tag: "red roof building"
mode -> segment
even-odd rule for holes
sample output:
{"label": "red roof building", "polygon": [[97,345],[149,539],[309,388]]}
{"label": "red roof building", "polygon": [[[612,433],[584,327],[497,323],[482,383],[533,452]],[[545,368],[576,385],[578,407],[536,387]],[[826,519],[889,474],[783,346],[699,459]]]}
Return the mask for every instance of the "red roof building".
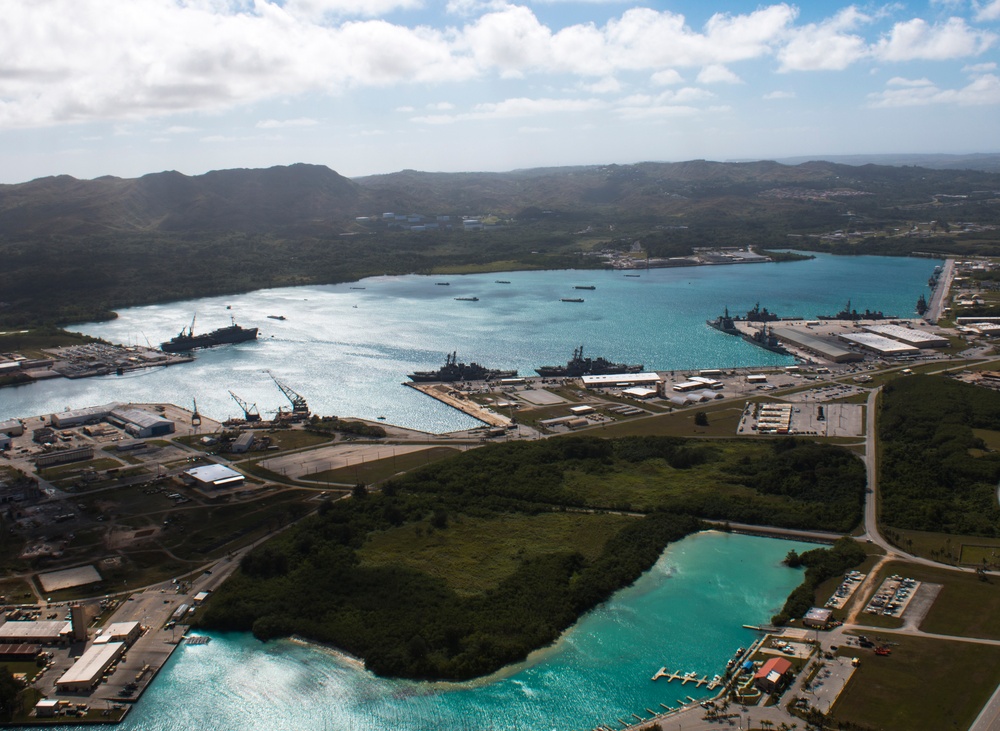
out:
{"label": "red roof building", "polygon": [[763,692],[772,693],[782,688],[790,676],[792,665],[786,658],[776,657],[767,661],[757,672],[754,679],[755,685]]}

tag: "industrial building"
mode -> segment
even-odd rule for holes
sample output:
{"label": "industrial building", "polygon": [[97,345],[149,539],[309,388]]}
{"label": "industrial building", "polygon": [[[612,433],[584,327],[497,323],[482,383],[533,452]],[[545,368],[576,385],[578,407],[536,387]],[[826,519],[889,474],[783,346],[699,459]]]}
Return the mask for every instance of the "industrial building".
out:
{"label": "industrial building", "polygon": [[172,421],[136,408],[115,403],[52,414],[50,421],[54,428],[63,429],[106,420],[123,429],[136,438],[144,438],[172,433],[176,430]]}
{"label": "industrial building", "polygon": [[949,343],[948,339],[938,334],[892,324],[867,325],[863,328],[868,332],[888,337],[919,348],[930,348],[947,347]]}
{"label": "industrial building", "polygon": [[56,686],[62,691],[86,691],[91,689],[100,682],[103,675],[111,665],[121,657],[125,650],[125,642],[109,642],[104,644],[95,644],[89,648],[69,670],[56,681]]}
{"label": "industrial building", "polygon": [[109,422],[120,426],[133,437],[140,438],[145,438],[173,433],[175,429],[174,423],[169,419],[134,408],[115,408],[108,417]]}
{"label": "industrial building", "polygon": [[883,336],[870,333],[845,333],[837,336],[841,339],[882,356],[894,357],[919,354],[919,348]]}
{"label": "industrial building", "polygon": [[216,489],[241,485],[245,480],[244,475],[223,465],[216,464],[193,468],[184,472],[184,476],[194,483],[197,487],[205,489]]}
{"label": "industrial building", "polygon": [[653,387],[660,383],[660,378],[657,373],[640,373],[611,374],[601,375],[585,375],[580,378],[586,388],[596,388],[622,386],[630,386],[645,385]]}
{"label": "industrial building", "polygon": [[36,467],[40,468],[48,466],[63,464],[76,461],[83,461],[92,459],[94,455],[94,450],[92,446],[87,446],[78,448],[65,450],[57,450],[36,456],[34,460]]}
{"label": "industrial building", "polygon": [[23,435],[25,430],[22,422],[17,419],[13,419],[1,422],[0,423],[0,434],[4,434],[8,436],[15,437]]}
{"label": "industrial building", "polygon": [[823,338],[788,327],[777,327],[771,329],[772,334],[780,340],[830,361],[839,363],[860,361],[864,358],[861,354],[851,351]]}
{"label": "industrial building", "polygon": [[13,644],[32,644],[47,645],[68,643],[73,637],[72,623],[64,620],[56,621],[8,621],[0,626],[0,643]]}
{"label": "industrial building", "polygon": [[643,400],[657,396],[660,392],[654,388],[641,387],[637,386],[622,390],[622,395],[629,397]]}
{"label": "industrial building", "polygon": [[245,431],[238,436],[229,449],[233,453],[244,453],[248,451],[252,448],[254,441],[254,434],[249,431]]}
{"label": "industrial building", "polygon": [[60,429],[70,428],[88,423],[96,423],[105,419],[119,404],[113,403],[100,406],[96,406],[56,413],[51,415],[50,420],[53,427]]}
{"label": "industrial building", "polygon": [[113,623],[102,629],[94,640],[94,644],[106,644],[112,642],[121,642],[129,646],[137,640],[141,634],[142,629],[140,623],[136,621],[126,622]]}

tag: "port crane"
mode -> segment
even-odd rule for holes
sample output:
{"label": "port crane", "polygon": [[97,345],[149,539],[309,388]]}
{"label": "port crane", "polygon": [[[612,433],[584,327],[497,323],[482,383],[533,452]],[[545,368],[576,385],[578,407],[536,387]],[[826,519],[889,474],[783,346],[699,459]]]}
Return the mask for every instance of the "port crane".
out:
{"label": "port crane", "polygon": [[192,426],[197,428],[201,425],[202,421],[201,415],[199,414],[197,406],[196,398],[193,398],[193,409],[191,418],[191,422]]}
{"label": "port crane", "polygon": [[279,389],[291,403],[292,407],[291,417],[293,421],[308,419],[310,412],[306,399],[286,385],[282,383],[268,370],[268,374]]}
{"label": "port crane", "polygon": [[250,404],[242,399],[230,390],[229,393],[234,400],[240,407],[244,413],[246,421],[250,423],[257,422],[261,420],[260,414],[257,408],[256,404]]}

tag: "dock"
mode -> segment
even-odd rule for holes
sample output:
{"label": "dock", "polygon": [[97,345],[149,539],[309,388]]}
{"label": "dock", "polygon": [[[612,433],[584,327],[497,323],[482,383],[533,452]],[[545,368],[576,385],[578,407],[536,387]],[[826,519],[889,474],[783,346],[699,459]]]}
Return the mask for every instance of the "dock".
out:
{"label": "dock", "polygon": [[421,383],[407,382],[403,384],[419,391],[478,420],[495,427],[508,427],[513,423],[509,417],[501,415],[471,399],[459,397],[453,383]]}
{"label": "dock", "polygon": [[694,684],[698,687],[705,686],[709,690],[713,690],[721,685],[722,681],[714,678],[710,680],[707,676],[699,677],[694,673],[688,673],[684,674],[668,671],[666,667],[662,667],[650,680],[654,681],[664,678],[669,682],[679,680],[683,686],[690,682]]}

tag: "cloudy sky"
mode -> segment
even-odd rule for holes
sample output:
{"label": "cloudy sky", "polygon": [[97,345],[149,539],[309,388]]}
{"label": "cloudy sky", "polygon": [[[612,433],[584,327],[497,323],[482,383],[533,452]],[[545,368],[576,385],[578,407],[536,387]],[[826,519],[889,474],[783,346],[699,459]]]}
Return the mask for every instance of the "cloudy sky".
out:
{"label": "cloudy sky", "polygon": [[20,182],[52,174],[134,176],[171,169],[194,175],[213,169],[311,162],[354,176],[412,169],[437,171],[496,170],[559,165],[875,153],[998,152],[1000,144],[1000,0],[929,0],[849,5],[823,0],[805,3],[677,0],[279,0],[0,0],[0,182]]}

